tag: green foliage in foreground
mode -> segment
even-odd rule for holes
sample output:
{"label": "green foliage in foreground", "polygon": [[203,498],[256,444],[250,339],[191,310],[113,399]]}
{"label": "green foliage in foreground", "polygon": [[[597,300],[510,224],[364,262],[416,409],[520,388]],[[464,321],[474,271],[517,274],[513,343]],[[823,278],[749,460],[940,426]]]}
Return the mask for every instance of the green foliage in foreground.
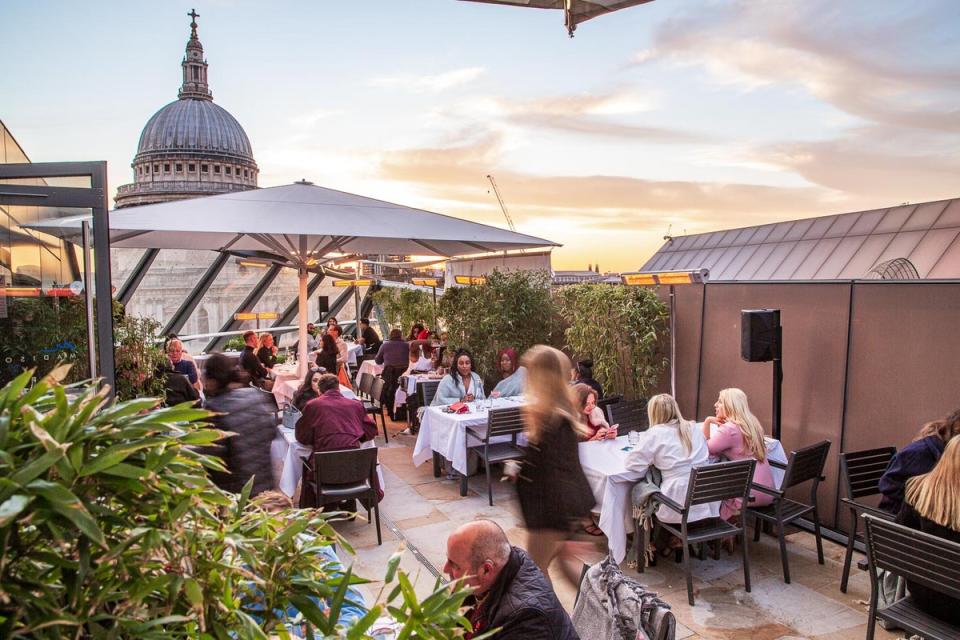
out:
{"label": "green foliage in foreground", "polygon": [[[363,638],[376,618],[387,610],[404,625],[400,638],[454,638],[470,627],[459,611],[467,591],[451,592],[438,584],[435,594],[418,603],[408,576],[398,570],[399,553],[391,560],[380,598],[364,619],[347,631],[335,624],[351,574],[337,575],[310,549],[339,540],[327,514],[306,510],[270,515],[246,497],[223,493],[208,480],[206,469],[219,467],[219,462],[195,450],[225,435],[203,423],[210,413],[183,405],[158,410],[156,398],[113,403],[91,382],[65,388],[57,383],[67,372],[60,368],[29,390],[30,370],[0,389],[0,638],[193,638],[210,639],[288,637],[287,623],[326,638]],[[314,606],[311,594],[332,600],[329,609]],[[291,621],[285,612],[291,604],[300,609],[302,617]]]}

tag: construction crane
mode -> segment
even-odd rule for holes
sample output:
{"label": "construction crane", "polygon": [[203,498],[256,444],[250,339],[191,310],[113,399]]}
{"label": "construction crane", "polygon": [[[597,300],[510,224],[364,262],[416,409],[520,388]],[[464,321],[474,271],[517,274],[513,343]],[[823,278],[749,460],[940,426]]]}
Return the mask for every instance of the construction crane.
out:
{"label": "construction crane", "polygon": [[493,190],[511,231],[516,231],[516,228],[498,189],[497,185],[493,176],[488,174],[487,178],[492,186]]}

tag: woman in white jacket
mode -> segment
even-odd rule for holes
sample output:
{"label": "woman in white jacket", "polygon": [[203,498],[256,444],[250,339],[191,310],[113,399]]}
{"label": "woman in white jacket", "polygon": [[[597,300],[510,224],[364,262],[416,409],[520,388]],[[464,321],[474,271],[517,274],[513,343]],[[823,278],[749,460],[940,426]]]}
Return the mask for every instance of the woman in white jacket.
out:
{"label": "woman in white jacket", "polygon": [[460,401],[469,402],[485,399],[482,380],[478,374],[473,371],[473,360],[471,354],[465,349],[461,349],[456,352],[454,359],[454,365],[451,369],[449,375],[444,376],[439,385],[431,406],[449,405]]}
{"label": "woman in white jacket", "polygon": [[[691,469],[708,463],[709,452],[702,431],[683,418],[674,398],[668,394],[661,394],[650,398],[647,407],[650,428],[640,434],[640,441],[627,456],[626,468],[643,476],[651,466],[656,468],[663,474],[659,492],[681,505],[685,503]],[[719,517],[720,501],[691,506],[687,522]],[[665,505],[660,505],[655,514],[661,522],[680,523],[681,515]]]}

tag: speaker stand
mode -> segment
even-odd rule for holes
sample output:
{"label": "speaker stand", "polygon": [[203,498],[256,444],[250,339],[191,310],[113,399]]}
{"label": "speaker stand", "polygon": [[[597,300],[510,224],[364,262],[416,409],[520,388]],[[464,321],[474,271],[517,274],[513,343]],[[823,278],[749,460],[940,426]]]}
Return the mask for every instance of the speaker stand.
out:
{"label": "speaker stand", "polygon": [[774,439],[781,440],[781,398],[783,374],[782,369],[782,327],[778,326],[775,328],[776,334],[773,361],[772,416],[772,434]]}

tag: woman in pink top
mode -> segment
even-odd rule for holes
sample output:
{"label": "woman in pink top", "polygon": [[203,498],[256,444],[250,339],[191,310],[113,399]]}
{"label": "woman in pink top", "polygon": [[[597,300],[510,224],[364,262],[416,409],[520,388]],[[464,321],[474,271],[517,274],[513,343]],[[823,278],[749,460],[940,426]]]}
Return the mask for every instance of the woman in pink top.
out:
{"label": "woman in pink top", "polygon": [[[749,409],[746,395],[741,389],[729,388],[720,391],[718,399],[714,406],[716,415],[705,419],[703,429],[710,455],[732,460],[757,459],[752,482],[775,489],[767,456],[763,427]],[[724,500],[720,510],[720,517],[727,520],[740,512],[742,499]],[[772,495],[753,491],[750,506],[766,506],[772,503]]]}

